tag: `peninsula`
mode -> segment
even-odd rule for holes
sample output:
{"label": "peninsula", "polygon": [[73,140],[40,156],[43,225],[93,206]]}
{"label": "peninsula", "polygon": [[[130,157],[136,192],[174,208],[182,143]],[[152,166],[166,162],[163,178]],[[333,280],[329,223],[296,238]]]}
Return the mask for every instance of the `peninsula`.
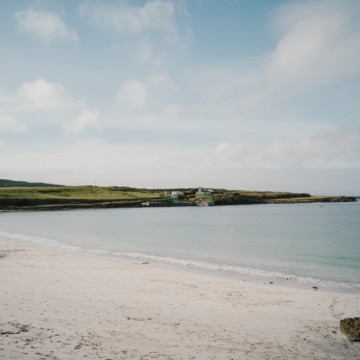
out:
{"label": "peninsula", "polygon": [[193,206],[226,205],[273,204],[305,203],[320,202],[346,202],[357,201],[356,197],[342,196],[315,196],[305,193],[259,191],[214,189],[192,188],[160,189],[153,189],[112,186],[108,187],[88,186],[68,186],[39,183],[20,182],[0,179],[0,210],[4,211],[19,210],[49,210],[95,208],[140,207],[148,207]]}

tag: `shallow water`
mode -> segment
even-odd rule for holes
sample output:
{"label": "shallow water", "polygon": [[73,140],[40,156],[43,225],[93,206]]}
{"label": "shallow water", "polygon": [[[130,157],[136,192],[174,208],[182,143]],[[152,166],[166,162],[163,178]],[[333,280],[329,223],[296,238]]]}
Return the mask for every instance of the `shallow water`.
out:
{"label": "shallow water", "polygon": [[318,283],[332,287],[360,289],[360,202],[355,203],[229,206],[117,209],[86,210],[43,212],[8,212],[0,213],[0,235],[19,240],[39,243],[45,245],[84,250],[103,254],[124,255],[144,260],[158,261],[220,271],[231,274],[245,274],[265,277],[290,278],[301,283]]}

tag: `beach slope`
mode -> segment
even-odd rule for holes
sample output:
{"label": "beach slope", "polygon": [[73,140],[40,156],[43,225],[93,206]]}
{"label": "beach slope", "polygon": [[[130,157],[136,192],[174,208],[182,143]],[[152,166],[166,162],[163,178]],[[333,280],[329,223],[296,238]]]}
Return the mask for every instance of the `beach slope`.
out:
{"label": "beach slope", "polygon": [[335,293],[320,290],[283,287],[266,282],[258,283],[194,273],[133,261],[118,261],[26,245],[0,238],[0,359],[196,359],[355,359],[359,359],[360,343],[350,343],[339,331],[340,318],[360,316],[360,294]]}

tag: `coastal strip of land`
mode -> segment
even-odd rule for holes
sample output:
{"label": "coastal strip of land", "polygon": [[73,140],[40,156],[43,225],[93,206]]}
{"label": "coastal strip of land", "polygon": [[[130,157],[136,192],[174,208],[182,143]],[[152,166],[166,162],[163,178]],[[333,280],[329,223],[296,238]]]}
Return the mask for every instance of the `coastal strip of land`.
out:
{"label": "coastal strip of land", "polygon": [[35,210],[53,210],[99,208],[167,207],[180,206],[213,206],[236,205],[269,204],[287,204],[325,202],[352,202],[357,201],[356,197],[348,196],[316,196],[304,193],[235,190],[200,188],[152,189],[113,186],[109,187],[87,186],[63,186],[38,183],[25,185],[21,182],[21,186],[16,183],[0,182],[0,211]]}
{"label": "coastal strip of land", "polygon": [[0,359],[139,359],[327,359],[359,359],[360,343],[351,343],[339,331],[339,321],[345,317],[360,316],[360,294],[335,292],[311,287],[303,289],[288,286],[284,287],[267,281],[254,283],[240,278],[233,279],[160,266],[135,260],[118,260],[103,258],[32,245],[0,238]]}

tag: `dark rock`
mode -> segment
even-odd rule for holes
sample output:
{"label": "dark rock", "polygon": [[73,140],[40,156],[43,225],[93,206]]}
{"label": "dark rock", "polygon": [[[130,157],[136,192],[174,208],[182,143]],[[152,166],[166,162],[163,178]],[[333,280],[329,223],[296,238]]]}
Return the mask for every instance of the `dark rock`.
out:
{"label": "dark rock", "polygon": [[341,333],[345,335],[348,339],[350,342],[360,341],[360,317],[356,317],[354,318],[346,318],[341,320],[340,323],[340,329]]}

